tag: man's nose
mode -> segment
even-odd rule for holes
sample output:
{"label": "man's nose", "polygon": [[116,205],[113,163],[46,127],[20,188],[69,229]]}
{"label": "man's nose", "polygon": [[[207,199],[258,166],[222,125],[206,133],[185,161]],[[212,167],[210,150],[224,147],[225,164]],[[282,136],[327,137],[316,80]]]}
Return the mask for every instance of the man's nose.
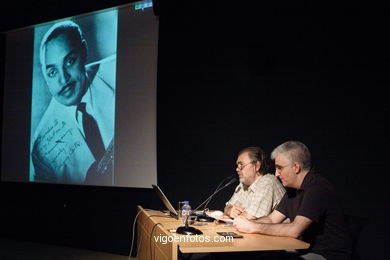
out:
{"label": "man's nose", "polygon": [[59,80],[61,85],[65,85],[68,81],[69,80],[69,76],[70,76],[67,70],[65,68],[61,70],[60,69],[59,76]]}
{"label": "man's nose", "polygon": [[280,176],[280,172],[277,170],[275,170],[275,175],[276,177]]}

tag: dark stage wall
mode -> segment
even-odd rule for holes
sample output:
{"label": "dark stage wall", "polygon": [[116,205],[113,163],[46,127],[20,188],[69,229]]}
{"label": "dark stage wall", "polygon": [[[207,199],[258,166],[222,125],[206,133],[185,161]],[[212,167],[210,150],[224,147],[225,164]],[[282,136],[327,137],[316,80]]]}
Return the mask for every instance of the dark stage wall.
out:
{"label": "dark stage wall", "polygon": [[[332,181],[339,191],[346,213],[370,219],[364,251],[377,243],[376,252],[379,257],[383,256],[390,226],[385,221],[388,212],[389,192],[388,186],[389,108],[387,89],[390,85],[390,60],[387,13],[382,7],[353,4],[281,1],[269,4],[226,6],[224,0],[205,3],[190,1],[177,1],[180,5],[165,0],[160,9],[160,27],[158,81],[157,128],[158,183],[172,202],[188,199],[194,207],[204,200],[224,177],[234,173],[236,154],[242,147],[259,145],[269,153],[276,145],[288,140],[301,140],[311,149],[317,170]],[[138,204],[153,208],[163,208],[152,190],[144,189],[90,187],[78,186],[11,183],[0,183],[1,235],[22,239],[81,247],[125,254],[130,251],[131,229]],[[89,5],[77,2],[77,8],[71,5],[50,7],[42,3],[26,3],[31,11],[26,15],[18,14],[16,7],[5,13],[9,15],[1,20],[4,29],[15,28],[125,3],[125,1],[109,1]],[[221,209],[232,193],[233,187],[229,187],[210,203],[210,208]]]}

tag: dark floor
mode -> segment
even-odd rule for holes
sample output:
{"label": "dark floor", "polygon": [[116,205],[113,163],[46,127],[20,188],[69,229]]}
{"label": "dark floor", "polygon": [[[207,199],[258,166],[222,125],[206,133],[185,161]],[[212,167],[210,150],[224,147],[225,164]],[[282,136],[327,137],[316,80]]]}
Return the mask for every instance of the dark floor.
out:
{"label": "dark floor", "polygon": [[121,260],[136,259],[126,256],[113,254],[88,250],[66,247],[42,244],[29,242],[19,241],[11,239],[5,238],[0,238],[0,260],[70,260]]}

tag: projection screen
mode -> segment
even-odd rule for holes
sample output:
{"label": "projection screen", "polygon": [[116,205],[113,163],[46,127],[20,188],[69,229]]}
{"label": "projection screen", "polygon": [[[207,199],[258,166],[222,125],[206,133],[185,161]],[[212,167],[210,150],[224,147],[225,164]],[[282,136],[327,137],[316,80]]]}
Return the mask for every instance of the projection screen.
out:
{"label": "projection screen", "polygon": [[151,183],[157,183],[156,148],[156,95],[158,28],[158,18],[154,14],[151,0],[143,1],[6,32],[6,40],[4,81],[1,180],[15,182],[30,182],[149,188]]}

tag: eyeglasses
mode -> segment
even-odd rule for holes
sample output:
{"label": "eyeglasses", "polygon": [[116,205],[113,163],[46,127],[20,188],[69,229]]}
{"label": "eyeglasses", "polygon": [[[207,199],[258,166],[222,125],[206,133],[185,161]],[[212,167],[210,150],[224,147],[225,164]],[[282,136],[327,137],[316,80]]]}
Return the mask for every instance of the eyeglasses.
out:
{"label": "eyeglasses", "polygon": [[280,171],[279,172],[283,170],[285,168],[291,165],[279,166],[281,165],[275,165],[275,167],[276,171]]}
{"label": "eyeglasses", "polygon": [[251,161],[245,164],[239,163],[236,165],[236,168],[239,168],[237,169],[242,170],[248,165],[255,162],[256,161]]}

